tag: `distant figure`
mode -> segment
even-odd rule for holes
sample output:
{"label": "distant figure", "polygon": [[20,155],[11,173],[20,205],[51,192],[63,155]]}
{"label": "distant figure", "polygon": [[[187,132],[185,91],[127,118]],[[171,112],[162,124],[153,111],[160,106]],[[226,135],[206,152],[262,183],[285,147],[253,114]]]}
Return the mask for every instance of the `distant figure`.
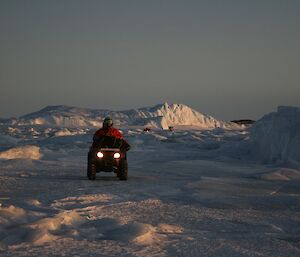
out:
{"label": "distant figure", "polygon": [[168,128],[170,132],[173,132],[174,131],[174,127],[173,126],[169,126]]}
{"label": "distant figure", "polygon": [[143,131],[146,132],[151,132],[151,128],[147,127],[145,127]]}
{"label": "distant figure", "polygon": [[113,127],[113,122],[112,118],[108,117],[106,117],[103,122],[103,127],[96,131],[93,137],[93,144],[98,144],[96,143],[104,137],[113,137],[117,139],[121,139],[123,142],[122,146],[122,150],[127,151],[131,150],[130,149],[130,146],[126,140],[124,138],[121,132],[117,129]]}

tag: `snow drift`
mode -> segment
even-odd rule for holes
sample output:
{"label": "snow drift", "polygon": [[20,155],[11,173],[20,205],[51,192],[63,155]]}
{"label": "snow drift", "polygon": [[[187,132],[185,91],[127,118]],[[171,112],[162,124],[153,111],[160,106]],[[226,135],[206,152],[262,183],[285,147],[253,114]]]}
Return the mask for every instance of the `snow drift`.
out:
{"label": "snow drift", "polygon": [[[0,204],[0,229],[2,232],[0,238],[3,248],[12,245],[18,245],[24,243],[29,243],[33,245],[41,245],[52,242],[60,238],[65,237],[80,239],[99,240],[110,240],[128,243],[129,242],[140,245],[145,245],[152,244],[155,239],[161,242],[165,239],[160,234],[178,234],[182,233],[184,229],[180,225],[175,225],[160,223],[156,226],[144,223],[134,221],[125,223],[120,220],[107,217],[102,218],[92,219],[87,215],[82,215],[82,209],[79,213],[77,210],[63,210],[53,216],[49,213],[45,218],[45,213],[34,212],[12,205],[3,208]],[[60,204],[68,203],[64,201]],[[75,196],[74,200],[78,200]],[[89,203],[94,205],[94,202]]]}
{"label": "snow drift", "polygon": [[70,228],[70,229],[74,226],[83,222],[83,218],[75,211],[67,211],[59,213],[51,217],[40,218],[40,214],[36,212],[27,211],[21,208],[12,205],[8,207],[0,207],[0,229],[2,233],[0,236],[1,242],[4,247],[10,245],[15,245],[26,242],[35,245],[41,245],[52,241],[60,237],[58,235],[62,228],[65,229]]}
{"label": "snow drift", "polygon": [[300,107],[286,107],[280,106],[277,111],[266,115],[263,118],[256,122],[250,130],[250,139],[252,152],[257,159],[267,163],[284,163],[299,167],[300,165]]}
{"label": "snow drift", "polygon": [[0,158],[5,159],[30,159],[37,160],[41,158],[42,156],[41,152],[39,147],[32,145],[25,145],[27,146],[22,146],[9,149],[5,151],[0,152]]}

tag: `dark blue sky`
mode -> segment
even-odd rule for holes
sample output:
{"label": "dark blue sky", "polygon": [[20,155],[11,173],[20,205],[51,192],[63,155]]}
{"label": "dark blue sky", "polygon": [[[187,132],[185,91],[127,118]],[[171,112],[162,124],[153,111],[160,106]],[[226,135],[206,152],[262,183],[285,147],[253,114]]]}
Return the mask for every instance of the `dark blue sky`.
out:
{"label": "dark blue sky", "polygon": [[94,108],[125,109],[152,105],[166,101],[170,103],[182,103],[221,119],[248,118],[258,118],[265,113],[272,111],[279,105],[300,105],[300,1],[280,0],[218,0],[197,1],[187,0],[137,0],[103,1],[84,0],[80,1],[48,0],[24,1],[0,0],[0,117],[18,116],[41,108],[47,105],[61,104]]}

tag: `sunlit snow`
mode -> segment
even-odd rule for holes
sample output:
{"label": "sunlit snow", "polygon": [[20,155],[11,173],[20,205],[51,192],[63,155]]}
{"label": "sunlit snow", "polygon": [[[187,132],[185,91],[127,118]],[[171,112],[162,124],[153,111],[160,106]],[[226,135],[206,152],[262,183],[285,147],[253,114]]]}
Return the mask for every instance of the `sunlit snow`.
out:
{"label": "sunlit snow", "polygon": [[[279,107],[277,111],[267,115],[250,127],[220,121],[183,105],[166,103],[157,106],[125,111],[94,110],[63,106],[51,106],[16,119],[2,121],[0,128],[0,256],[7,256],[229,256],[299,256],[300,248],[300,107]],[[112,116],[117,127],[121,129],[132,148],[128,154],[129,168],[129,181],[119,181],[113,173],[98,173],[96,181],[89,181],[86,177],[87,153],[94,133],[106,115]],[[167,130],[170,126],[174,127],[173,131]],[[152,128],[144,132],[145,127]]]}

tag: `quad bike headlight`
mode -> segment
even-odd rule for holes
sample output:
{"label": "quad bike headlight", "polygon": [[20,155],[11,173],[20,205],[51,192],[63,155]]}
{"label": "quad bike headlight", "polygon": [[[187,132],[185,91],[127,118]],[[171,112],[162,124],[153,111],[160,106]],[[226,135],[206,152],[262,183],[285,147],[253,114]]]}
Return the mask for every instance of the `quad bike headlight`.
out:
{"label": "quad bike headlight", "polygon": [[121,157],[120,153],[116,152],[118,153],[114,153],[114,157],[115,159],[119,159]]}
{"label": "quad bike headlight", "polygon": [[104,156],[102,152],[97,152],[97,157],[99,158],[103,158],[103,156]]}

